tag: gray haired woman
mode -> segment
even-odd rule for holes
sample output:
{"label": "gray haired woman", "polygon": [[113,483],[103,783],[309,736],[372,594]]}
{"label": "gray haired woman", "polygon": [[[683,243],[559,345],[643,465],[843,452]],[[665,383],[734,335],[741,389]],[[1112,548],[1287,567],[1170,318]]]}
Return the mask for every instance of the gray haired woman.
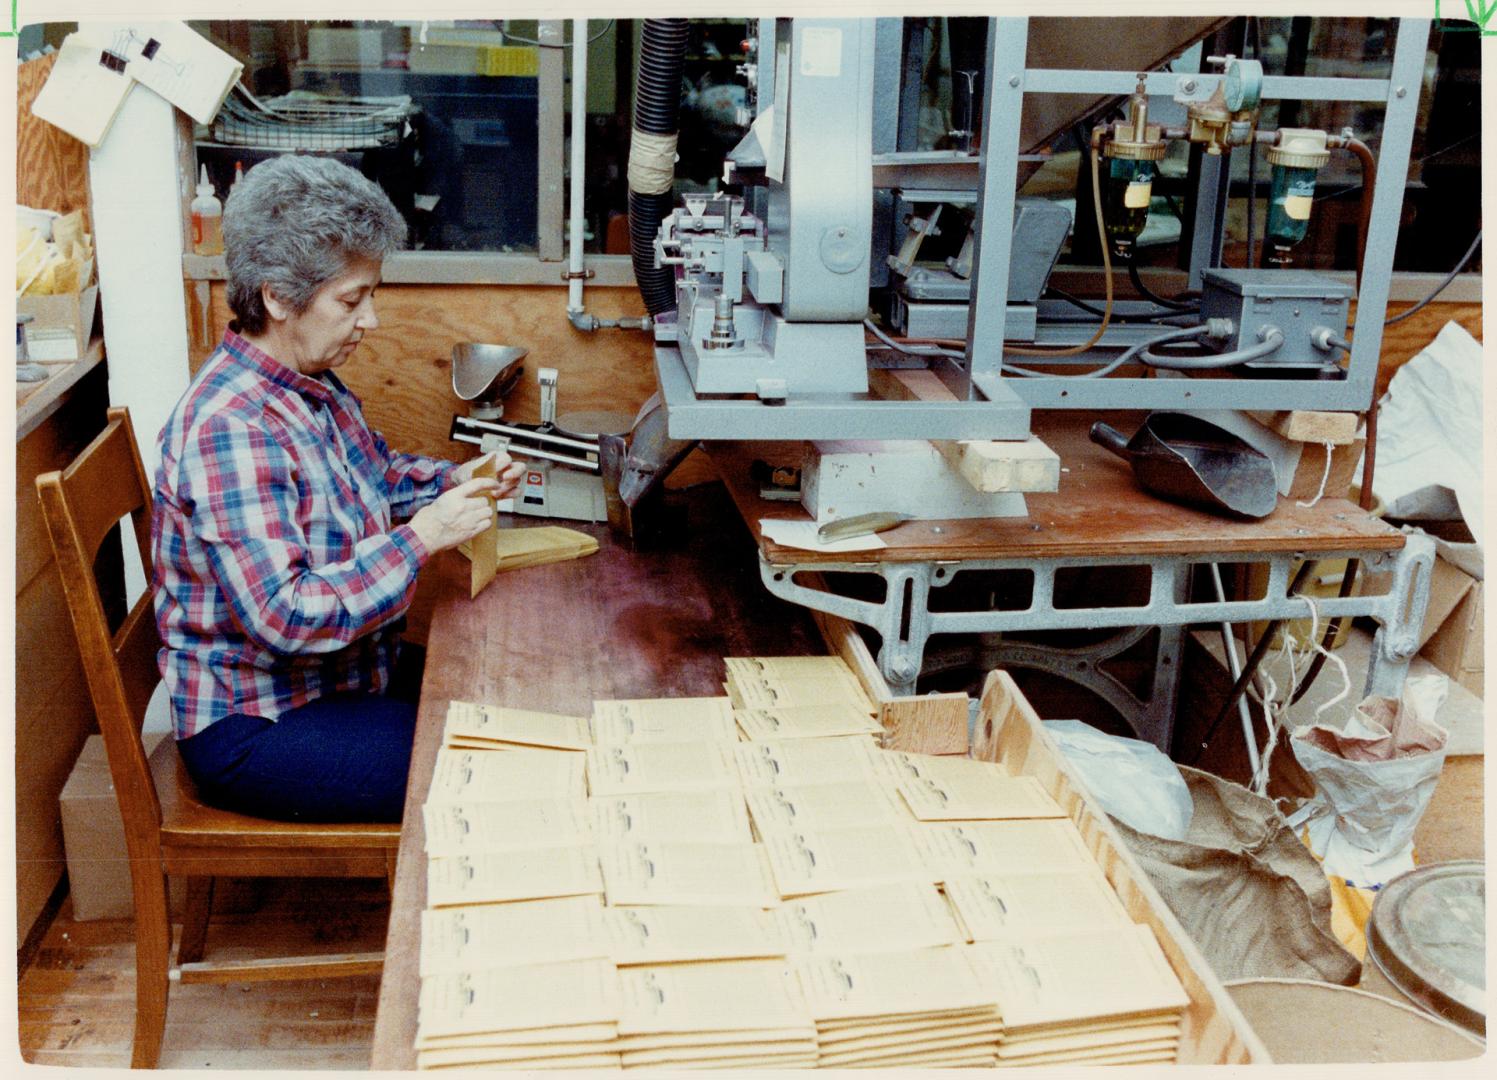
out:
{"label": "gray haired woman", "polygon": [[221,344],[198,372],[161,433],[153,517],[155,610],[163,644],[159,661],[171,698],[178,749],[206,802],[271,819],[398,821],[401,811],[415,718],[415,701],[387,694],[417,573],[434,553],[456,546],[488,527],[491,499],[513,492],[522,467],[502,457],[499,480],[473,478],[474,467],[394,451],[365,423],[358,398],[333,374],[379,326],[373,300],[384,256],[402,246],[406,226],[386,195],[358,172],[330,159],[287,155],[251,167],[228,200],[223,223],[232,322]]}

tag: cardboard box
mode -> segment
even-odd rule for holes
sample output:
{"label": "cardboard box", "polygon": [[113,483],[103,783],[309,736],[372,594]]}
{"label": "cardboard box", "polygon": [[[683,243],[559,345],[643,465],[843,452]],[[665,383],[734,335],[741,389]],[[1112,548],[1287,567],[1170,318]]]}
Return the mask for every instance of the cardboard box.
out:
{"label": "cardboard box", "polygon": [[[82,921],[133,916],[132,889],[122,821],[114,791],[102,736],[90,735],[59,797],[70,888],[75,920]],[[173,915],[180,915],[185,891],[184,879],[172,879],[169,897]],[[148,757],[170,733],[159,732],[142,735]]]}
{"label": "cardboard box", "polygon": [[28,354],[33,361],[62,361],[80,359],[86,352],[93,326],[98,296],[98,285],[92,285],[78,293],[38,296],[28,295],[19,297],[16,302],[18,315],[30,314],[34,319],[26,328]]}
{"label": "cardboard box", "polygon": [[1430,636],[1421,651],[1422,655],[1477,697],[1484,698],[1484,582],[1468,578],[1470,584],[1451,613]]}

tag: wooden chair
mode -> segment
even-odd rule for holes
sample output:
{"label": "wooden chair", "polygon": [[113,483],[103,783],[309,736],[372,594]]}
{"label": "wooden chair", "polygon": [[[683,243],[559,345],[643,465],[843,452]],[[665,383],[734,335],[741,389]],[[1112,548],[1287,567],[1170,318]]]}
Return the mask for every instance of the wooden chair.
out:
{"label": "wooden chair", "polygon": [[[160,1055],[170,982],[229,982],[334,977],[379,972],[383,953],[223,963],[202,963],[215,877],[392,877],[399,836],[399,825],[323,825],[269,821],[211,808],[201,803],[171,739],[164,740],[148,760],[141,738],[142,719],[159,678],[156,655],[160,644],[149,591],[133,606],[116,632],[110,632],[92,567],[103,539],[128,515],[147,578],[151,577],[150,514],[152,497],[126,408],[111,408],[106,429],[64,470],[36,477],[45,518],[107,754],[123,822],[132,880],[136,946],[136,1007],[132,1067],[154,1068]],[[186,904],[176,966],[171,966],[167,874],[187,877]]]}

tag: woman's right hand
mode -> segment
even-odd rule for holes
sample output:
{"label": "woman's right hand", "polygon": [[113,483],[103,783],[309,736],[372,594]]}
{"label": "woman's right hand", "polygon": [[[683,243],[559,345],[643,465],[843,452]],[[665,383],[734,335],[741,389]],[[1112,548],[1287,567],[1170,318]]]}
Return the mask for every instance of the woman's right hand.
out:
{"label": "woman's right hand", "polygon": [[492,500],[500,494],[500,483],[490,477],[469,480],[450,489],[415,514],[408,523],[431,554],[453,548],[484,531],[494,520],[494,506]]}

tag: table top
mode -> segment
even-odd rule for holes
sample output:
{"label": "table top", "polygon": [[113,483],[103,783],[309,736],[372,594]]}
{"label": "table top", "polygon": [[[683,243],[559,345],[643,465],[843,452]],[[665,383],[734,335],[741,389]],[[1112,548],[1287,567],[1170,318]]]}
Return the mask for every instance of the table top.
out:
{"label": "table top", "polygon": [[67,392],[104,359],[103,338],[95,337],[90,343],[83,357],[74,360],[40,362],[49,375],[45,380],[33,383],[17,382],[16,436],[18,442],[38,427],[59,407]]}
{"label": "table top", "polygon": [[742,515],[767,559],[772,563],[891,562],[974,559],[1180,555],[1291,552],[1340,553],[1400,550],[1403,534],[1344,499],[1323,499],[1313,507],[1301,507],[1295,499],[1281,498],[1274,513],[1258,521],[1238,520],[1161,500],[1138,487],[1129,464],[1088,440],[1086,432],[1094,420],[1103,418],[1125,433],[1133,432],[1144,413],[1034,412],[1034,431],[1059,455],[1062,470],[1058,492],[1026,494],[1027,514],[1023,517],[934,521],[908,521],[880,535],[886,548],[839,555],[788,547],[762,538],[760,519],[809,519],[800,503],[763,500],[749,470],[753,460],[799,465],[804,443],[711,443],[711,454]]}
{"label": "table top", "polygon": [[420,914],[426,904],[426,866],[421,808],[427,795],[449,700],[470,700],[576,715],[590,715],[594,699],[722,695],[723,656],[817,654],[825,651],[807,611],[769,595],[759,579],[753,546],[720,485],[696,487],[681,502],[687,518],[670,544],[636,552],[602,526],[561,523],[599,538],[600,550],[587,558],[504,573],[476,599],[467,598],[469,563],[455,552],[442,553],[423,572],[420,588],[437,590],[427,641],[427,658],[413,751],[373,1043],[372,1069],[413,1069],[419,986]]}

